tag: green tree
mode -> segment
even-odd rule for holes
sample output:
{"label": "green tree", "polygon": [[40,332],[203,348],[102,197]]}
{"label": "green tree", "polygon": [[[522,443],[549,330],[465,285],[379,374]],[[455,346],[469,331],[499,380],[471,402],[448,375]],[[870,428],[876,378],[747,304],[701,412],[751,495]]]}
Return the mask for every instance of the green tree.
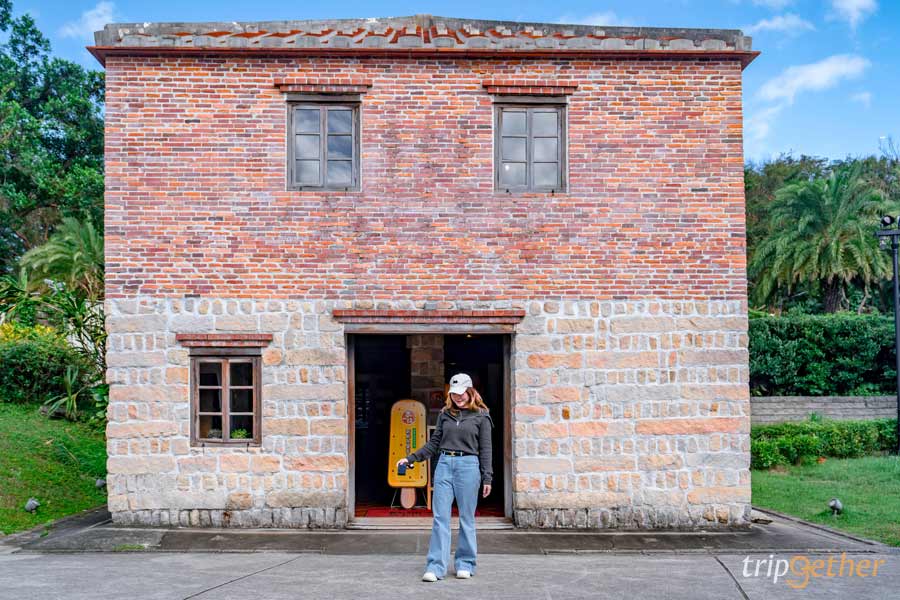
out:
{"label": "green tree", "polygon": [[787,184],[807,181],[823,175],[827,169],[827,159],[802,155],[798,158],[783,153],[777,158],[761,164],[748,163],[745,168],[745,194],[746,200],[748,253],[751,255],[756,245],[771,232],[771,222],[769,216],[770,207],[775,198],[776,192]]}
{"label": "green tree", "polygon": [[13,272],[15,259],[24,252],[45,242],[62,217],[70,216],[102,224],[103,198],[103,118],[104,80],[102,72],[89,71],[72,62],[50,56],[50,44],[28,14],[13,18],[11,0],[0,0],[0,31],[8,33],[7,43],[0,45],[0,272]]}
{"label": "green tree", "polygon": [[104,281],[104,243],[103,238],[90,221],[80,221],[72,217],[65,217],[46,243],[30,250],[21,258],[20,264],[29,274],[29,280],[38,288],[46,280],[63,283],[67,289],[90,301],[99,301],[103,299]]}
{"label": "green tree", "polygon": [[863,175],[863,166],[857,161],[832,167],[828,175],[790,184],[778,190],[769,208],[770,232],[754,251],[747,267],[751,283],[750,300],[756,306],[770,305],[780,290],[790,290],[802,283],[818,286],[821,291],[825,313],[837,312],[842,306],[848,286],[857,281],[866,291],[875,283],[891,274],[889,256],[880,249],[873,233],[880,214],[894,212],[897,208],[871,180]]}

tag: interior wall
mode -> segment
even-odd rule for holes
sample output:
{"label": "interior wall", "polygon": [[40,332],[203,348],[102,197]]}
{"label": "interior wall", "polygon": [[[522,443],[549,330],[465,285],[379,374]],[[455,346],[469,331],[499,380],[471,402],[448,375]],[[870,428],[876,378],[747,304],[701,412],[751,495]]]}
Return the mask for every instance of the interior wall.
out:
{"label": "interior wall", "polygon": [[443,405],[442,399],[445,387],[444,368],[444,334],[418,334],[406,336],[407,346],[410,350],[411,376],[411,398],[421,402],[427,407],[427,424],[432,425],[436,423],[437,415]]}

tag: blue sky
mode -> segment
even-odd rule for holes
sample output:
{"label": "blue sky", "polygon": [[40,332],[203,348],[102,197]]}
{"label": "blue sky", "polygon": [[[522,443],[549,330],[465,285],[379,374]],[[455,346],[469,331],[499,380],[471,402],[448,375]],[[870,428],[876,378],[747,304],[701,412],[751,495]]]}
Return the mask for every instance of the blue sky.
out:
{"label": "blue sky", "polygon": [[836,158],[879,154],[879,144],[890,137],[900,144],[900,0],[617,0],[605,2],[555,2],[524,0],[512,3],[459,0],[452,4],[428,2],[345,1],[341,4],[256,0],[252,2],[228,0],[153,1],[117,0],[14,0],[14,13],[29,12],[52,41],[55,53],[94,68],[100,67],[83,47],[92,42],[91,32],[106,22],[180,21],[245,21],[287,19],[398,16],[421,13],[472,18],[613,25],[681,27],[739,28],[754,37],[754,48],[763,52],[744,72],[745,158],[758,161],[786,152]]}

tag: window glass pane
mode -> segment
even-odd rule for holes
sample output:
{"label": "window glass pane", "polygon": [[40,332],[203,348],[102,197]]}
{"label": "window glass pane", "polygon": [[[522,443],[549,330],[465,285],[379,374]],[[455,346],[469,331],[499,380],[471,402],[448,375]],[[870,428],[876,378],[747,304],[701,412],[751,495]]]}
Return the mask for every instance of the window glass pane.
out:
{"label": "window glass pane", "polygon": [[199,416],[199,426],[198,437],[203,438],[222,439],[222,416],[210,416]]}
{"label": "window glass pane", "polygon": [[252,398],[253,390],[251,389],[232,389],[230,392],[231,397],[230,412],[253,412]]}
{"label": "window glass pane", "polygon": [[296,140],[295,151],[297,158],[319,158],[319,141],[320,139],[318,135],[297,135],[295,139]]}
{"label": "window glass pane", "polygon": [[337,185],[351,185],[351,161],[339,161],[329,160],[327,174],[328,184]]}
{"label": "window glass pane", "polygon": [[503,110],[501,118],[501,135],[526,135],[526,112],[519,110]]}
{"label": "window glass pane", "polygon": [[236,416],[232,416],[230,420],[231,420],[229,435],[232,440],[248,439],[252,439],[253,435],[253,420],[252,416],[245,416],[240,415]]}
{"label": "window glass pane", "polygon": [[535,111],[532,116],[532,135],[537,136],[557,136],[557,112],[539,112]]}
{"label": "window glass pane", "polygon": [[503,163],[501,167],[500,178],[501,185],[514,186],[526,185],[526,169],[524,163]]}
{"label": "window glass pane", "polygon": [[347,135],[328,135],[328,158],[351,158],[352,146],[351,136]]}
{"label": "window glass pane", "polygon": [[199,386],[222,386],[221,371],[221,363],[200,362],[199,367]]}
{"label": "window glass pane", "polygon": [[534,171],[534,185],[542,187],[554,187],[558,185],[559,179],[558,163],[536,163],[533,165]]}
{"label": "window glass pane", "polygon": [[351,133],[351,123],[352,111],[348,109],[329,109],[327,116],[328,133]]}
{"label": "window glass pane", "polygon": [[221,389],[199,389],[199,412],[222,412],[221,399]]}
{"label": "window glass pane", "polygon": [[501,156],[502,160],[517,161],[526,161],[526,138],[516,138],[504,137],[501,141]]}
{"label": "window glass pane", "polygon": [[318,160],[297,160],[296,175],[298,183],[302,184],[319,185],[319,167],[320,165]]}
{"label": "window glass pane", "polygon": [[320,112],[317,107],[312,109],[296,109],[294,115],[294,126],[296,132],[318,133],[320,129]]}
{"label": "window glass pane", "polygon": [[535,138],[533,141],[533,160],[538,161],[554,161],[558,160],[558,138]]}
{"label": "window glass pane", "polygon": [[246,362],[232,362],[230,365],[230,386],[253,386],[253,367],[252,363]]}

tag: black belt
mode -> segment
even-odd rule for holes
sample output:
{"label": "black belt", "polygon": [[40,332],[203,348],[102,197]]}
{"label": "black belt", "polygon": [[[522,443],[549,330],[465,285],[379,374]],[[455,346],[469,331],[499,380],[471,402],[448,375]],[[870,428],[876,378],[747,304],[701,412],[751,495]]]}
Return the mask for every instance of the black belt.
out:
{"label": "black belt", "polygon": [[440,449],[440,453],[453,456],[465,456],[476,455],[473,453],[468,453],[460,451],[450,450],[444,449]]}

